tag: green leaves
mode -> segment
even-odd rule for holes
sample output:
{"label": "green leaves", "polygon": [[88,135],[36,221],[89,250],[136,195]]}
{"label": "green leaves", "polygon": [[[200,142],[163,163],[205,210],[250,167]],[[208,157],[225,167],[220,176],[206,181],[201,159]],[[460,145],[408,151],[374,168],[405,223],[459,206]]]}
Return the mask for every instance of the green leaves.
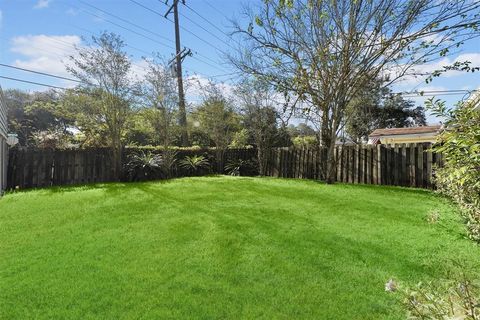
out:
{"label": "green leaves", "polygon": [[255,22],[258,26],[262,27],[263,26],[263,22],[259,16],[256,16],[255,18]]}
{"label": "green leaves", "polygon": [[444,101],[431,99],[427,100],[427,106],[434,115],[445,118],[445,129],[441,134],[439,138],[439,142],[433,149],[444,157],[444,166],[437,170],[437,184],[441,192],[449,196],[460,205],[462,214],[466,221],[471,238],[480,242],[480,127],[480,112],[475,109],[475,102],[478,103],[479,99],[472,98],[469,102],[460,103],[452,110],[448,110]]}

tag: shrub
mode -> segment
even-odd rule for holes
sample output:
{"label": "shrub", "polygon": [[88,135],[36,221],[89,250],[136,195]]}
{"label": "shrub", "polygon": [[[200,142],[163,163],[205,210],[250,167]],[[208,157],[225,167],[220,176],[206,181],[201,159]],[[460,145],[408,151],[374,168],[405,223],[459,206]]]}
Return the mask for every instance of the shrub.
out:
{"label": "shrub", "polygon": [[408,319],[460,319],[471,320],[480,319],[480,293],[478,280],[473,281],[465,278],[459,280],[447,280],[435,283],[431,282],[427,283],[420,283],[412,289],[401,290],[404,296],[404,304],[408,311]]}
{"label": "shrub", "polygon": [[225,166],[225,170],[229,175],[236,176],[244,176],[253,175],[257,172],[255,163],[251,160],[237,159],[230,159],[232,160],[228,160],[226,165]]}
{"label": "shrub", "polygon": [[192,156],[187,156],[182,160],[180,162],[180,167],[181,167],[186,170],[189,174],[193,174],[197,175],[198,174],[203,170],[208,169],[210,165],[208,160],[205,156],[199,155],[194,155]]}
{"label": "shrub", "polygon": [[131,180],[145,180],[155,178],[158,173],[162,170],[162,166],[163,160],[161,155],[155,154],[151,152],[142,152],[129,155],[128,160],[126,164],[126,168]]}
{"label": "shrub", "polygon": [[438,143],[434,147],[434,151],[440,153],[444,158],[444,166],[436,171],[436,181],[439,191],[453,199],[460,206],[463,217],[465,218],[470,237],[475,240],[480,242],[480,111],[475,109],[475,104],[467,102],[459,104],[452,110],[448,110],[443,101],[430,99],[426,105],[434,112],[432,114],[445,118],[445,129],[440,135]]}

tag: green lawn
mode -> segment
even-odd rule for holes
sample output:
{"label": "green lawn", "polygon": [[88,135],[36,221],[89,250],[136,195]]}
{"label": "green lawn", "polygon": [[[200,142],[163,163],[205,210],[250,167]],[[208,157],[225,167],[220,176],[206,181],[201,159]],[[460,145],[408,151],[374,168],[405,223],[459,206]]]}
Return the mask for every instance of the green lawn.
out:
{"label": "green lawn", "polygon": [[[8,194],[0,200],[0,319],[167,319],[172,318],[217,319],[401,319],[406,316],[397,294],[384,292],[384,283],[392,277],[406,285],[443,276],[451,267],[453,259],[464,260],[472,269],[480,260],[480,248],[465,238],[463,227],[447,203],[430,192],[403,188],[350,185],[326,185],[311,181],[258,178],[206,177],[178,179],[166,182],[97,185],[84,187],[56,188]],[[442,216],[439,223],[429,225],[424,217],[432,210],[438,210]]]}

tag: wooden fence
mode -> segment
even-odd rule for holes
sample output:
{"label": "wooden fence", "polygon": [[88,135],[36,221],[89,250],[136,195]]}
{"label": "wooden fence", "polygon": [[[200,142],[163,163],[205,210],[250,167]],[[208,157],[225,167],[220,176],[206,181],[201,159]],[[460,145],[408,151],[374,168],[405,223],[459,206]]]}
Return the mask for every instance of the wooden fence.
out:
{"label": "wooden fence", "polygon": [[[442,166],[442,158],[440,154],[433,153],[430,149],[431,144],[398,144],[393,146],[389,145],[336,146],[334,157],[335,161],[335,178],[336,182],[403,186],[425,188],[430,188],[434,186],[433,179],[436,166]],[[271,151],[268,158],[266,169],[266,175],[278,177],[317,179],[324,179],[326,169],[325,152],[305,149],[279,148]]]}
{"label": "wooden fence", "polygon": [[[42,187],[58,185],[80,184],[119,181],[122,177],[113,176],[113,171],[110,150],[105,148],[89,149],[57,150],[22,148],[15,148],[10,150],[8,164],[7,189],[18,189]],[[226,161],[233,159],[250,159],[255,157],[257,150],[250,148],[243,149],[230,149],[220,155],[214,149],[182,150],[177,151],[177,159],[182,159],[188,155],[199,154],[204,155],[209,159],[213,173],[224,173],[223,171]],[[139,150],[130,148],[123,151],[124,163],[131,152],[139,152]],[[183,176],[187,174],[181,170],[176,170],[173,176]],[[152,152],[157,153],[162,152],[154,149]]]}
{"label": "wooden fence", "polygon": [[[432,188],[435,167],[442,164],[441,155],[430,152],[430,144],[400,144],[396,145],[337,146],[335,150],[335,177],[337,182],[404,186],[424,188]],[[9,156],[8,177],[8,188],[31,188],[58,185],[79,184],[116,181],[120,178],[115,177],[112,172],[110,153],[109,149],[64,150],[58,151],[20,148],[11,149]],[[325,153],[321,150],[286,148],[278,148],[270,151],[265,168],[268,176],[291,178],[324,179],[326,166]],[[205,155],[209,159],[213,173],[224,173],[225,164],[230,160],[242,159],[247,160],[256,158],[256,149],[230,149],[221,154],[212,149],[188,150],[177,150],[177,159],[182,159],[187,155],[200,154]],[[132,152],[139,151],[134,149],[127,149],[123,152],[125,158]],[[183,176],[187,174],[177,169],[173,176]]]}

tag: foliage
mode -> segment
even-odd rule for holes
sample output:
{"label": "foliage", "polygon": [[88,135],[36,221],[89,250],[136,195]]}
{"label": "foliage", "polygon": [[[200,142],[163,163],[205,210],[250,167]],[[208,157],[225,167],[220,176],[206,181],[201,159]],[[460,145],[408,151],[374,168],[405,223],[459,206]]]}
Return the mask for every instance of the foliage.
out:
{"label": "foliage", "polygon": [[292,139],[292,141],[294,146],[298,148],[314,148],[318,147],[318,143],[317,136],[298,136]]}
{"label": "foliage", "polygon": [[234,148],[242,148],[247,146],[248,144],[249,138],[249,134],[248,129],[244,128],[234,133],[232,140],[229,146],[229,147]]}
{"label": "foliage", "polygon": [[181,159],[179,163],[180,167],[184,169],[191,174],[198,174],[203,171],[209,168],[210,164],[208,160],[205,156],[199,155],[193,155],[191,156],[186,156],[182,161]]}
{"label": "foliage", "polygon": [[171,146],[175,141],[175,135],[180,129],[176,123],[175,118],[178,106],[178,98],[176,88],[176,84],[170,73],[168,63],[161,62],[158,53],[157,58],[150,60],[146,60],[148,65],[147,69],[147,73],[143,82],[142,89],[142,94],[147,109],[142,111],[141,113],[145,122],[148,123],[153,130],[155,143],[160,144],[166,147]]}
{"label": "foliage", "polygon": [[432,98],[427,101],[427,107],[432,110],[432,114],[445,118],[444,124],[445,130],[440,134],[438,143],[434,147],[434,151],[442,155],[444,160],[444,164],[442,168],[438,168],[436,172],[436,180],[439,191],[450,197],[460,205],[462,214],[466,221],[470,236],[473,240],[480,241],[480,113],[474,102],[468,102],[460,103],[454,108],[450,110],[446,107],[445,102]]}
{"label": "foliage", "polygon": [[126,129],[131,110],[139,91],[131,75],[131,63],[127,54],[124,50],[125,44],[119,36],[113,33],[104,32],[99,37],[93,36],[92,41],[88,46],[76,48],[78,54],[71,56],[71,65],[67,65],[67,70],[82,82],[75,91],[70,92],[70,101],[67,105],[77,114],[83,128],[82,132],[88,132],[94,136],[99,134],[103,135],[107,144],[112,150],[114,175],[119,176],[121,165],[121,152],[123,144],[122,140]]}
{"label": "foliage", "polygon": [[383,87],[383,81],[377,80],[373,80],[371,84],[357,95],[350,103],[347,108],[346,123],[345,128],[346,132],[351,139],[358,143],[367,141],[369,135],[373,130],[381,128],[392,128],[420,126],[426,125],[426,118],[424,108],[415,106],[413,101],[404,99],[402,95],[393,95],[391,89]]}
{"label": "foliage", "polygon": [[227,99],[222,92],[219,87],[211,83],[202,89],[204,96],[202,103],[194,112],[193,116],[194,122],[198,122],[198,129],[206,134],[211,140],[216,148],[222,150],[226,148],[232,140],[233,134],[240,128],[240,119],[233,109],[232,102]]}
{"label": "foliage", "polygon": [[[233,33],[240,44],[239,49],[229,57],[232,64],[240,70],[271,85],[283,96],[285,113],[304,117],[311,121],[319,132],[320,142],[326,149],[326,181],[334,182],[335,166],[334,149],[336,140],[345,123],[348,105],[368,86],[371,79],[384,78],[386,86],[419,73],[414,67],[437,60],[449,54],[451,48],[460,47],[466,40],[480,36],[479,27],[480,3],[476,1],[413,1],[395,0],[355,1],[350,0],[322,1],[300,0],[296,1],[278,0],[261,1],[255,8],[246,8],[244,17],[233,25]],[[477,71],[466,64],[452,64],[450,70]]]}
{"label": "foliage", "polygon": [[256,166],[255,162],[251,160],[237,159],[231,159],[229,160],[228,160],[225,166],[225,170],[229,175],[236,176],[248,176],[255,175],[256,171]]}
{"label": "foliage", "polygon": [[29,93],[24,91],[13,89],[4,90],[4,95],[7,107],[7,118],[9,130],[16,133],[18,136],[20,146],[37,146],[39,132],[48,132],[63,136],[67,141],[72,136],[68,131],[69,127],[75,123],[70,114],[62,108],[61,102],[62,96],[52,90],[44,92]]}
{"label": "foliage", "polygon": [[287,130],[292,138],[295,138],[301,136],[314,136],[317,134],[315,130],[312,127],[305,123],[300,123],[296,126],[292,124],[287,127]]}
{"label": "foliage", "polygon": [[235,94],[239,102],[241,113],[243,116],[244,125],[247,129],[249,134],[252,138],[253,143],[257,149],[257,161],[259,165],[259,170],[261,175],[265,175],[266,158],[270,149],[276,145],[282,146],[285,131],[280,131],[278,127],[278,123],[280,119],[279,113],[275,110],[275,93],[271,85],[263,81],[248,79],[243,79],[235,89]]}
{"label": "foliage", "polygon": [[167,179],[172,177],[176,168],[177,162],[177,151],[172,149],[161,150],[161,153],[155,153],[151,151],[139,150],[141,151],[136,150],[128,155],[128,161],[125,166],[131,180],[141,180],[159,178],[165,178]]}
{"label": "foliage", "polygon": [[134,153],[130,155],[127,163],[126,164],[126,168],[130,176],[134,180],[142,180],[155,178],[162,169],[163,159],[161,155],[150,152],[142,152],[138,153]]}
{"label": "foliage", "polygon": [[176,149],[168,148],[162,151],[162,168],[166,178],[170,178],[172,177],[177,165],[177,157],[178,153]]}
{"label": "foliage", "polygon": [[[8,319],[83,319],[87,318],[104,319],[192,319],[326,319],[345,320],[368,319],[397,320],[405,319],[405,310],[397,294],[386,294],[382,289],[385,280],[394,275],[403,279],[437,280],[438,268],[452,257],[460,257],[475,272],[472,278],[479,279],[480,250],[477,245],[460,236],[464,228],[450,206],[429,191],[394,187],[338,184],[330,186],[306,180],[220,176],[175,179],[168,182],[114,183],[40,189],[6,194],[0,201],[0,266],[1,318]],[[425,221],[425,214],[433,209],[442,211],[442,223],[431,225]]]}
{"label": "foliage", "polygon": [[440,320],[449,319],[456,319],[475,320],[480,318],[480,281],[477,279],[473,280],[468,278],[463,275],[463,278],[459,280],[442,280],[433,282],[421,283],[410,289],[403,289],[404,303],[408,311],[408,319],[436,319]]}
{"label": "foliage", "polygon": [[39,148],[46,149],[62,149],[66,148],[71,147],[70,140],[71,142],[71,136],[64,133],[56,131],[47,130],[45,131],[39,131],[32,133],[32,139],[35,146]]}

